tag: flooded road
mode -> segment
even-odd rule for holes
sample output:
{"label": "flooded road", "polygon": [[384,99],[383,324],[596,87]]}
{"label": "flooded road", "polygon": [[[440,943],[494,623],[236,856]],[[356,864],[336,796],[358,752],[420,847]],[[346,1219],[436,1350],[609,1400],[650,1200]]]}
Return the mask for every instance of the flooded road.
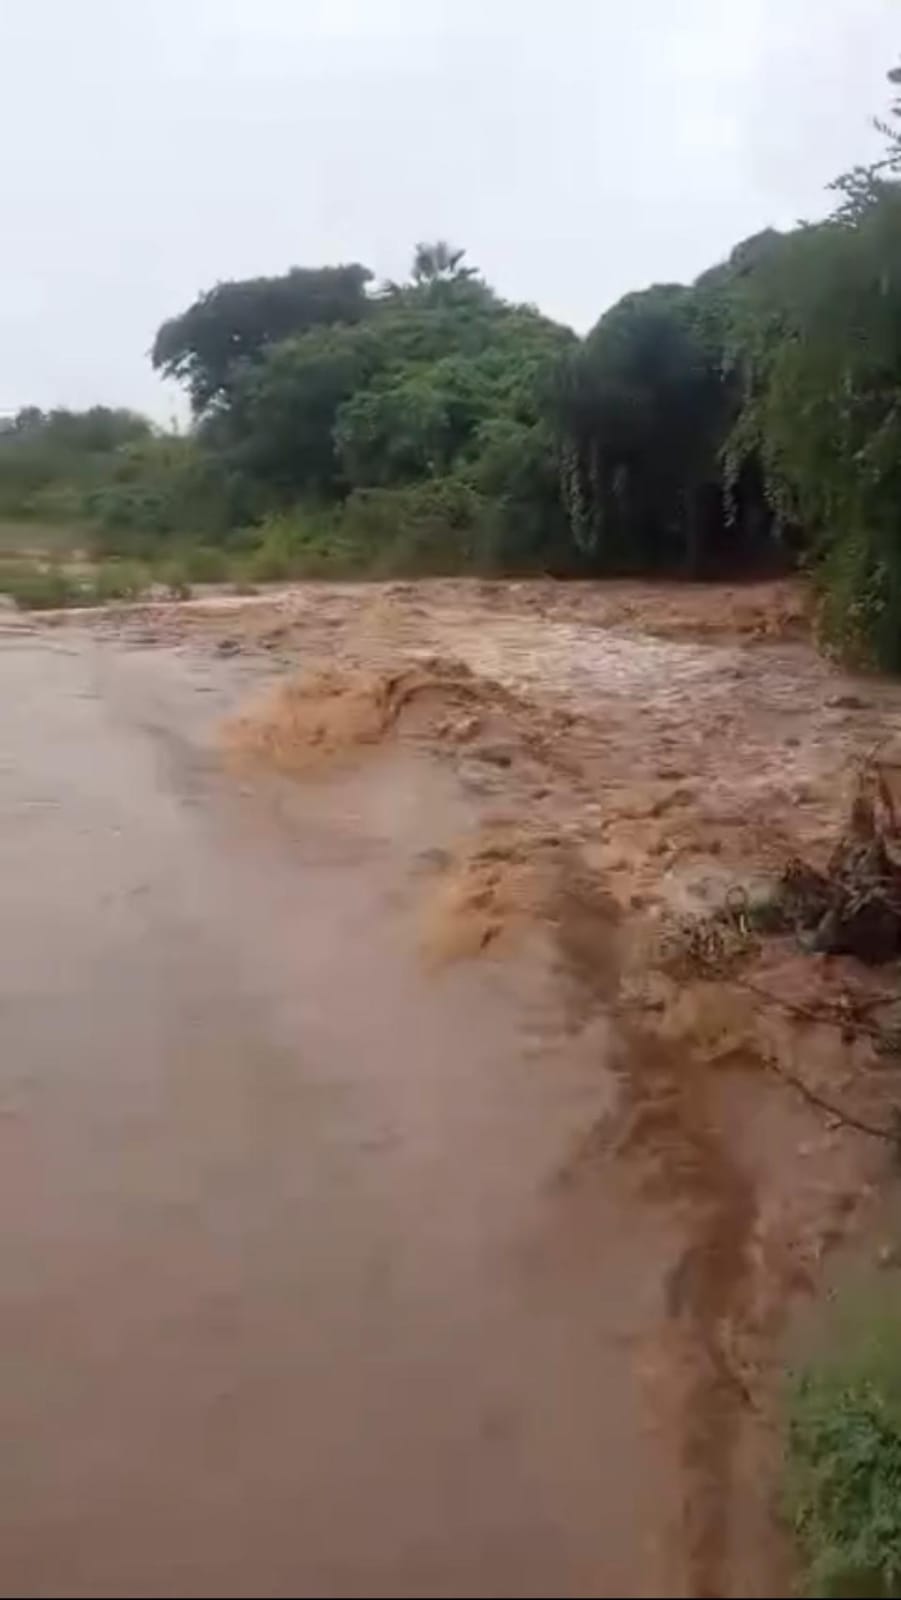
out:
{"label": "flooded road", "polygon": [[654,1569],[656,1525],[644,1521],[659,1464],[645,1440],[628,1350],[632,1325],[660,1295],[652,1224],[642,1265],[613,1198],[581,1208],[553,1198],[551,1179],[570,1138],[610,1102],[601,1031],[564,1036],[542,949],[511,970],[457,969],[423,982],[396,887],[437,827],[466,822],[443,774],[395,763],[295,800],[233,791],[204,743],[213,705],[233,694],[222,666],[201,670],[68,636],[8,638],[3,644],[0,1006],[3,1026],[1,1141],[0,1569],[6,1594],[517,1595],[613,1593]]}
{"label": "flooded road", "polygon": [[815,1289],[820,1261],[884,1178],[885,1156],[787,1091],[766,1067],[787,1061],[847,1096],[870,1082],[862,1043],[822,1021],[813,1003],[854,976],[781,944],[746,944],[740,973],[790,1006],[762,1006],[725,970],[672,973],[657,948],[667,917],[799,852],[826,850],[843,813],[842,773],[874,740],[901,739],[901,700],[895,686],[844,681],[794,634],[798,609],[781,595],[702,591],[687,622],[669,594],[598,586],[421,584],[358,589],[323,586],[242,605],[137,608],[55,627],[5,623],[0,639],[0,920],[0,1593],[30,1595],[314,1596],[779,1595],[793,1577],[775,1506],[777,1336],[792,1296]]}

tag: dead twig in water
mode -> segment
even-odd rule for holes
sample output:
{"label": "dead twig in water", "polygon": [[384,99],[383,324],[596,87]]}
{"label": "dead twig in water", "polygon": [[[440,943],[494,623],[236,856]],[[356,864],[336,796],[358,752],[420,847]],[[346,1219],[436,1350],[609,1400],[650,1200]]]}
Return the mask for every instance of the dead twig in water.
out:
{"label": "dead twig in water", "polygon": [[893,1040],[889,1031],[855,1013],[853,1007],[859,1012],[872,1010],[881,1005],[895,1004],[898,998],[894,996],[881,996],[849,1003],[849,1010],[837,1009],[826,1003],[820,1006],[786,999],[739,975],[734,975],[730,981],[766,1002],[799,1019],[838,1028],[848,1035],[868,1037],[883,1048]]}
{"label": "dead twig in water", "polygon": [[810,1087],[805,1080],[779,1063],[771,1056],[763,1056],[764,1063],[772,1072],[795,1088],[807,1102],[837,1119],[839,1123],[869,1136],[879,1138],[893,1145],[901,1155],[901,1113],[896,1109],[894,1116],[894,1125],[888,1128],[872,1123],[856,1116]]}

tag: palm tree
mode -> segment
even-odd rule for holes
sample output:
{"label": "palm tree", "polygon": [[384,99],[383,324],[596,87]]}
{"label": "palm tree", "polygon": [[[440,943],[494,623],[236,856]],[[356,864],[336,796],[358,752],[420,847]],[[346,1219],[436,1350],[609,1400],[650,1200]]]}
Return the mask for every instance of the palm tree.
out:
{"label": "palm tree", "polygon": [[446,282],[470,278],[476,275],[476,268],[460,266],[466,250],[453,248],[446,240],[439,239],[433,242],[420,242],[416,245],[412,269],[413,282],[420,284],[442,281]]}

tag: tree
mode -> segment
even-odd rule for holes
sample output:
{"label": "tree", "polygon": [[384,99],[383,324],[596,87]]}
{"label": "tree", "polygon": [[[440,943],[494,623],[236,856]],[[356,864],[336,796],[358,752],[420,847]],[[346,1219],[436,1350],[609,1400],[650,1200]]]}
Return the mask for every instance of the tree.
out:
{"label": "tree", "polygon": [[584,559],[574,546],[560,494],[560,465],[557,444],[552,431],[545,421],[525,422],[513,415],[498,415],[486,421],[479,430],[470,475],[473,485],[487,503],[495,507],[491,543],[491,564],[502,570],[528,569],[537,566],[563,574],[584,570]]}
{"label": "tree", "polygon": [[728,399],[718,349],[707,328],[697,294],[678,285],[660,285],[642,293],[628,295],[603,317],[583,345],[561,364],[551,408],[560,441],[562,492],[575,544],[602,570],[699,569],[709,540],[723,523],[718,484],[718,453],[727,425]]}
{"label": "tree", "polygon": [[413,281],[417,284],[462,280],[476,276],[476,269],[461,264],[466,253],[464,249],[453,248],[442,238],[431,243],[419,242],[415,248],[412,270]]}
{"label": "tree", "polygon": [[[836,641],[901,666],[901,222],[901,67],[890,74],[893,92],[881,158],[836,180],[837,210],[826,223],[747,238],[690,286],[666,284],[623,297],[582,341],[530,308],[506,303],[446,240],[417,244],[408,281],[367,294],[368,272],[355,265],[217,286],[158,332],[155,365],[188,384],[198,418],[194,443],[217,467],[214,480],[243,487],[228,503],[269,507],[308,497],[332,502],[329,526],[353,526],[367,544],[390,538],[395,527],[424,567],[433,542],[439,559],[494,560],[509,568],[541,562],[556,570],[725,572],[802,554],[816,569],[826,597],[825,617]],[[49,426],[40,414],[12,426],[29,438]]]}
{"label": "tree", "polygon": [[433,242],[421,242],[416,245],[408,282],[399,284],[390,280],[383,285],[380,292],[381,298],[430,305],[467,303],[471,305],[498,305],[498,299],[480,276],[476,268],[462,264],[466,251],[452,246],[440,239]]}
{"label": "tree", "polygon": [[374,301],[363,321],[313,329],[271,345],[235,371],[227,397],[207,412],[200,429],[204,442],[265,488],[280,503],[294,495],[339,496],[352,489],[398,486],[455,472],[469,462],[479,428],[492,416],[516,415],[529,422],[536,420],[536,379],[573,335],[529,309],[507,306],[485,286],[462,278],[458,295],[436,298],[416,284]]}
{"label": "tree", "polygon": [[377,359],[367,325],[320,327],[272,346],[257,364],[247,365],[236,377],[228,410],[211,422],[206,435],[235,467],[261,484],[279,501],[301,494],[336,495],[343,489],[342,467],[335,447],[334,430],[340,407],[365,384]]}
{"label": "tree", "polygon": [[80,518],[83,499],[97,484],[109,478],[129,449],[153,438],[153,429],[145,418],[127,409],[96,406],[82,412],[59,408],[47,413],[32,405],[21,409],[0,432],[0,507],[4,514],[20,517],[36,516],[46,521]]}
{"label": "tree", "polygon": [[434,369],[428,367],[407,372],[391,385],[379,384],[357,391],[342,404],[335,422],[334,441],[347,481],[354,486],[385,486],[438,475],[447,470],[453,455],[453,434],[448,394],[435,378]]}
{"label": "tree", "polygon": [[88,454],[109,451],[150,435],[151,427],[146,418],[131,410],[97,405],[82,412],[59,408],[46,413],[34,405],[21,408],[2,431],[8,447],[18,447],[28,443],[35,446]]}
{"label": "tree", "polygon": [[370,310],[365,288],[372,275],[365,267],[355,264],[309,269],[294,267],[285,275],[221,283],[200,296],[185,312],[163,323],[156,336],[152,351],[153,366],[164,374],[186,384],[196,415],[228,400],[242,368],[259,360],[269,347],[316,326],[358,323]]}
{"label": "tree", "polygon": [[[730,348],[742,387],[741,407],[724,455],[732,476],[751,457],[760,464],[765,491],[779,523],[799,530],[824,590],[824,627],[839,648],[901,669],[901,542],[897,531],[901,494],[901,181],[901,138],[891,124],[880,124],[888,141],[885,157],[868,169],[858,168],[835,185],[843,198],[830,221],[786,235],[735,289],[731,301]],[[895,100],[891,115],[901,117],[901,102]]]}
{"label": "tree", "polygon": [[901,499],[901,269],[901,185],[890,184],[851,221],[848,216],[794,233],[777,256],[748,281],[734,305],[735,341],[741,353],[744,400],[727,452],[733,466],[753,453],[762,464],[767,495],[780,522],[800,528],[819,568],[826,595],[825,622],[836,643],[854,652],[873,654],[884,665],[901,668],[901,544],[897,532]]}
{"label": "tree", "polygon": [[[901,95],[896,94],[891,103],[886,119],[875,117],[872,125],[885,139],[885,150],[878,160],[868,165],[857,164],[848,172],[841,175],[829,186],[843,197],[835,214],[837,220],[852,226],[860,220],[867,209],[884,197],[889,186],[897,181],[901,173]],[[887,74],[888,81],[896,88],[901,86],[901,68],[896,67]]]}

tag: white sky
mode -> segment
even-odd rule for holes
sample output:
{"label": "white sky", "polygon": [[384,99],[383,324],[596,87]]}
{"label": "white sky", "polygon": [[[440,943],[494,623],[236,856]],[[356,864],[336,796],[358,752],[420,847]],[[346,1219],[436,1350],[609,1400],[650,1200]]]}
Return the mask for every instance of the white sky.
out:
{"label": "white sky", "polygon": [[157,325],[218,279],[358,258],[381,276],[403,276],[416,239],[443,236],[462,246],[498,290],[585,330],[619,294],[654,281],[691,278],[751,232],[823,213],[827,180],[878,147],[867,120],[888,103],[884,74],[901,56],[901,0],[0,0],[0,148],[3,152],[0,252],[0,412],[22,405],[124,403],[167,417],[174,405],[146,358]]}

